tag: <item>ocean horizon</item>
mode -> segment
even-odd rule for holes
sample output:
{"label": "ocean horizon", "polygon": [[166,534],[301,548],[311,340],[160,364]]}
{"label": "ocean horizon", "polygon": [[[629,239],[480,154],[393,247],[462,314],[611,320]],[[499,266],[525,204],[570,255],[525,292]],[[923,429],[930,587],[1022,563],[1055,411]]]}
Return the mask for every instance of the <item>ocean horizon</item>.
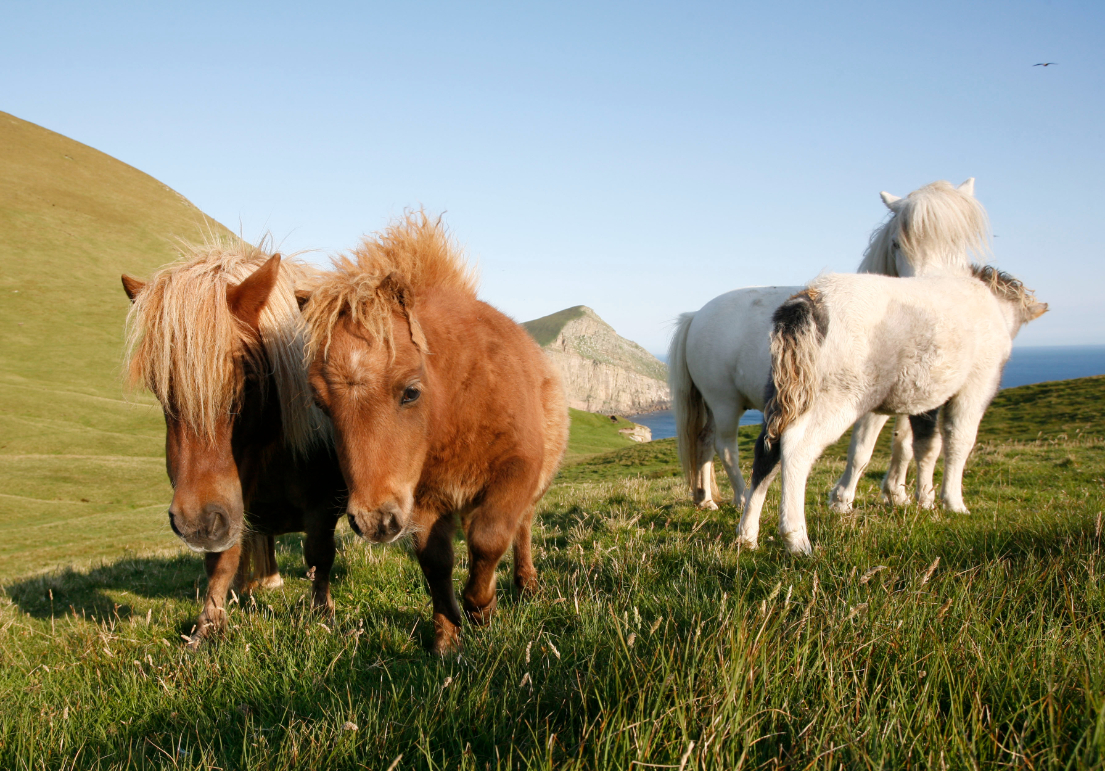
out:
{"label": "ocean horizon", "polygon": [[[1044,382],[1073,379],[1105,374],[1105,345],[1088,345],[1084,346],[1033,346],[1015,347],[1003,372],[1001,385],[1002,389]],[[675,421],[671,410],[628,416],[629,420],[650,428],[653,440],[675,437]],[[762,420],[762,414],[755,410],[749,410],[741,418],[740,425],[759,425]]]}

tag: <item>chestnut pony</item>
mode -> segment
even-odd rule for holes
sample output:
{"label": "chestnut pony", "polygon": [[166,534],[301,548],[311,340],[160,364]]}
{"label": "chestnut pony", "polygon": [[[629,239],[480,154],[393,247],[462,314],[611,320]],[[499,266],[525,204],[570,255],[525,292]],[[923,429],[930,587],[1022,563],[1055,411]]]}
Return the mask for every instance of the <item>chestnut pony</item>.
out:
{"label": "chestnut pony", "polygon": [[347,514],[353,530],[372,542],[389,543],[409,533],[432,598],[435,652],[442,653],[458,645],[462,618],[452,585],[453,537],[458,518],[464,528],[470,559],[469,578],[462,594],[465,613],[474,624],[486,624],[496,607],[495,568],[513,542],[514,583],[524,594],[536,591],[537,579],[531,556],[531,526],[535,505],[548,488],[566,449],[569,414],[560,379],[534,341],[519,325],[477,297],[475,277],[439,223],[420,212],[407,216],[347,256],[340,257],[310,295],[301,296],[310,330],[310,382],[319,405],[332,418],[338,456],[349,491]]}
{"label": "chestnut pony", "polygon": [[243,242],[215,243],[193,248],[178,262],[162,268],[147,282],[123,275],[123,286],[132,303],[128,316],[126,376],[130,386],[145,386],[160,400],[166,423],[166,464],[175,491],[168,512],[171,528],[192,550],[204,553],[209,585],[192,644],[226,627],[226,594],[234,578],[240,590],[282,584],[275,562],[274,535],[305,530],[304,555],[313,579],[313,605],[327,613],[333,610],[328,581],[335,551],[333,532],[344,505],[345,489],[333,450],[329,420],[312,404],[307,380],[304,325],[293,293],[311,276],[309,269]]}

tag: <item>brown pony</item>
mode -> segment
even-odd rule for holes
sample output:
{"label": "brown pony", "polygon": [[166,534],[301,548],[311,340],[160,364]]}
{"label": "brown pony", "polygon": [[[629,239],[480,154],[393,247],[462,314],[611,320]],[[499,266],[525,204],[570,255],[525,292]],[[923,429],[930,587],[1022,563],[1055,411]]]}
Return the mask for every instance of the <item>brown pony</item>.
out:
{"label": "brown pony", "polygon": [[226,627],[225,599],[233,578],[241,590],[282,584],[275,562],[274,535],[305,530],[304,555],[313,578],[313,605],[327,613],[334,610],[328,584],[335,551],[333,533],[345,501],[345,489],[335,455],[329,421],[311,402],[306,370],[305,331],[294,292],[313,276],[307,268],[242,242],[198,246],[177,263],[162,268],[146,283],[125,275],[122,284],[132,304],[128,317],[126,374],[130,386],[143,385],[158,397],[166,420],[166,463],[174,494],[168,512],[172,530],[194,551],[205,553],[208,590],[192,643]]}
{"label": "brown pony", "polygon": [[569,416],[560,380],[530,336],[508,317],[476,298],[476,280],[438,222],[420,213],[408,216],[342,259],[309,295],[301,294],[310,330],[310,380],[317,401],[333,421],[338,456],[349,491],[347,514],[353,530],[373,542],[388,543],[410,533],[433,600],[434,652],[442,653],[458,645],[462,618],[452,586],[453,536],[458,516],[465,532],[470,558],[470,574],[462,596],[469,620],[484,625],[495,611],[495,566],[513,542],[515,584],[524,594],[536,591],[537,579],[531,556],[531,526],[535,505],[550,485],[566,448]]}

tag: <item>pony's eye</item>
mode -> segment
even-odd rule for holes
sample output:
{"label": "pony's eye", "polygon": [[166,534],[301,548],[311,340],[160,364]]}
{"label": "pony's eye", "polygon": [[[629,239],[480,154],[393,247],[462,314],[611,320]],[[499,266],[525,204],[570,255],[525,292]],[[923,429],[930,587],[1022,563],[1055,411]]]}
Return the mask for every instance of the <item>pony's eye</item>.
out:
{"label": "pony's eye", "polygon": [[898,241],[896,239],[892,241],[892,245],[893,249],[898,250],[900,249],[900,245]]}
{"label": "pony's eye", "polygon": [[401,405],[406,405],[414,402],[421,396],[421,391],[419,388],[412,386],[408,386],[404,391],[401,398]]}

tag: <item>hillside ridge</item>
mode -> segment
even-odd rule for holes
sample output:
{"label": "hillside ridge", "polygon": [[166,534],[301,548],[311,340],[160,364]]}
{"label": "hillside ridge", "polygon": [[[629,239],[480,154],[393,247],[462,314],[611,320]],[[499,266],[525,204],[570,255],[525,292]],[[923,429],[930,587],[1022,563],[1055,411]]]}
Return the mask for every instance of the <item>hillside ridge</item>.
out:
{"label": "hillside ridge", "polygon": [[525,323],[524,327],[545,351],[564,379],[571,407],[586,411],[627,415],[664,409],[670,405],[666,366],[638,344],[622,337],[590,307],[580,304]]}

